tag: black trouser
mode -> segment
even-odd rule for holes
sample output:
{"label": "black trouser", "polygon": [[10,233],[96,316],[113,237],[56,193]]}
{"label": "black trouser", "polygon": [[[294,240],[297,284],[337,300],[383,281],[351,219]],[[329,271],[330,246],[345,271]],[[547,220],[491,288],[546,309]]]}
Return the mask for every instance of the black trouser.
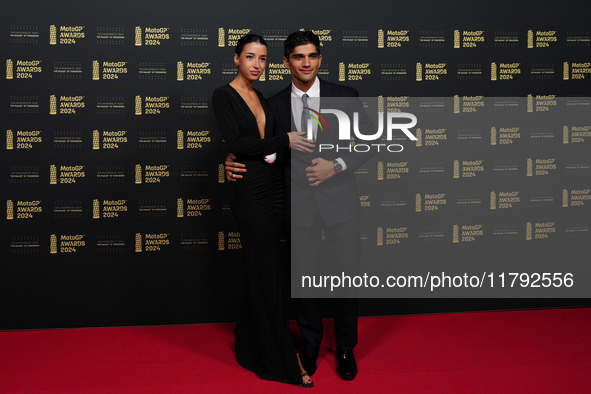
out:
{"label": "black trouser", "polygon": [[[328,273],[325,269],[326,259],[330,258],[334,264],[330,265],[331,275],[340,275],[342,271],[351,276],[358,274],[360,254],[359,227],[359,221],[356,219],[330,227],[326,226],[319,212],[317,211],[311,228],[306,228],[291,226],[284,224],[286,239],[291,250],[292,268],[291,275],[309,275],[315,273]],[[334,322],[335,336],[337,347],[344,350],[353,350],[358,341],[357,321],[358,317],[358,298],[334,298]],[[322,309],[323,299],[315,298],[295,298],[296,320],[304,338],[313,346],[317,346],[321,344],[323,334],[322,317]],[[329,253],[323,253],[321,260],[322,233],[323,229]],[[338,272],[334,270],[337,265]]]}

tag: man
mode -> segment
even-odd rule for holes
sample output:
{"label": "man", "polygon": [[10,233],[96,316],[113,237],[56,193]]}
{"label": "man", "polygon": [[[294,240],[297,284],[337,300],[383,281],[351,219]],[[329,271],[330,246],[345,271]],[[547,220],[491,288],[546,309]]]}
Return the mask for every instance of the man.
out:
{"label": "man", "polygon": [[[319,152],[318,145],[322,143],[338,144],[338,134],[335,130],[331,133],[323,132],[316,124],[313,134],[318,146],[312,153],[292,152],[279,152],[285,171],[285,224],[286,239],[291,239],[292,267],[300,268],[306,265],[323,265],[319,261],[323,230],[327,242],[332,248],[334,258],[344,272],[355,272],[359,265],[360,247],[358,228],[359,204],[354,171],[368,159],[367,155],[344,151]],[[319,38],[310,31],[298,31],[289,35],[284,44],[284,64],[291,72],[292,84],[268,100],[275,117],[275,135],[296,130],[306,130],[307,107],[319,112],[319,98],[338,97],[357,98],[359,93],[354,89],[330,83],[316,78],[322,60]],[[337,370],[340,376],[348,381],[357,375],[357,366],[353,352],[358,340],[357,322],[358,316],[358,300],[354,298],[336,298],[334,302],[334,320],[336,344]],[[320,300],[315,298],[297,298],[296,303],[296,319],[306,343],[300,357],[304,367],[310,377],[316,370],[316,363],[322,338],[322,318]],[[242,178],[238,173],[246,171],[241,164],[235,163],[231,154],[226,161],[226,170],[230,181]],[[362,122],[361,128],[369,127],[370,122]]]}

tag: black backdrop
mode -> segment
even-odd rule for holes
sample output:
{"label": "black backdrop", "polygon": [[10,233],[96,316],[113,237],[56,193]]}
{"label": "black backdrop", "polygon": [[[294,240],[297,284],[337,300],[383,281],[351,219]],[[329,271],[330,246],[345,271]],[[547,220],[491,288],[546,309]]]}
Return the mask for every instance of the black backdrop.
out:
{"label": "black backdrop", "polygon": [[[282,40],[289,32],[303,28],[317,31],[323,42],[322,78],[356,87],[362,96],[501,96],[522,97],[532,95],[585,96],[589,93],[588,70],[582,79],[564,78],[564,64],[589,62],[589,6],[573,1],[512,2],[460,1],[444,3],[433,1],[326,1],[313,3],[165,1],[4,1],[0,7],[1,61],[6,63],[6,78],[0,79],[2,126],[7,135],[0,176],[2,200],[8,202],[2,226],[0,276],[0,329],[196,323],[231,321],[239,304],[241,272],[239,240],[228,202],[229,187],[220,176],[220,166],[228,151],[216,129],[210,102],[214,88],[233,79],[232,41],[246,31],[262,34],[269,42],[269,68],[256,87],[269,97],[291,80],[281,69]],[[362,315],[374,315],[589,305],[588,299],[368,299],[361,302]],[[519,63],[520,74],[510,81],[491,80],[491,63]],[[424,66],[444,63],[446,72],[435,79],[417,81],[417,62]],[[570,213],[579,217],[588,233],[589,205]],[[580,143],[574,152],[585,163],[589,142]],[[575,188],[589,188],[588,169],[578,180]],[[469,41],[464,37],[484,37],[483,41]],[[355,74],[358,69],[370,70],[369,74]],[[432,152],[452,162],[443,152]]]}

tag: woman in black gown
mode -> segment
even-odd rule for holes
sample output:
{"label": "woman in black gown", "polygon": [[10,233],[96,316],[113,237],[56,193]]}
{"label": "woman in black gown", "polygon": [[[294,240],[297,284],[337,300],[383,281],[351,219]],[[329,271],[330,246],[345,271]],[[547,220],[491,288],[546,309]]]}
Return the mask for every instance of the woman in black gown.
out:
{"label": "woman in black gown", "polygon": [[220,87],[214,92],[212,104],[220,131],[229,148],[248,169],[240,180],[232,183],[234,190],[233,214],[238,224],[245,261],[245,285],[241,311],[235,329],[235,342],[236,358],[240,365],[256,373],[260,378],[311,387],[313,383],[302,367],[295,349],[287,317],[285,301],[286,294],[282,279],[279,249],[283,204],[283,169],[273,154],[288,146],[301,150],[309,146],[310,141],[302,137],[303,132],[293,132],[288,135],[272,136],[274,121],[272,112],[261,93],[253,89],[252,85],[263,72],[266,64],[267,48],[264,38],[250,33],[239,40],[235,50],[234,60],[238,68],[238,75],[230,84]]}

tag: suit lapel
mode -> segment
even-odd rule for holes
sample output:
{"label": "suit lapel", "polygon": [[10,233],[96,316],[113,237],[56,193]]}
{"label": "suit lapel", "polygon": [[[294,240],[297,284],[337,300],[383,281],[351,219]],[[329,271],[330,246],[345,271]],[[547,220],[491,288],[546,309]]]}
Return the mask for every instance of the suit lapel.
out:
{"label": "suit lapel", "polygon": [[283,132],[287,133],[291,131],[292,116],[291,115],[291,84],[286,89],[282,90],[278,95],[278,104],[277,109]]}
{"label": "suit lapel", "polygon": [[319,79],[320,81],[320,96],[323,97],[336,97],[332,94],[334,94],[334,87],[333,85],[328,83],[321,79]]}

